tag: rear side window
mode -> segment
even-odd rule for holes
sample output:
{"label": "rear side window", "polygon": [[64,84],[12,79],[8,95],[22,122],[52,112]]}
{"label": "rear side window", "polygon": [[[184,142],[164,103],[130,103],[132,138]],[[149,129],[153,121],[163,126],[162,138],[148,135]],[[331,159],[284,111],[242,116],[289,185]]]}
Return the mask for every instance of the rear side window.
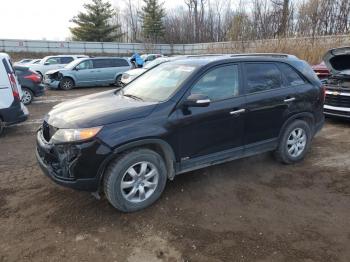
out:
{"label": "rear side window", "polygon": [[6,60],[5,58],[3,59],[2,60],[3,64],[7,73],[10,74],[13,72],[10,68],[10,66]]}
{"label": "rear side window", "polygon": [[212,101],[216,101],[230,98],[239,95],[239,79],[238,77],[239,73],[237,65],[230,65],[226,66],[221,66],[210,71],[200,78],[200,79],[193,87],[190,94],[200,94],[207,95]]}
{"label": "rear side window", "polygon": [[129,66],[128,62],[126,60],[122,59],[111,59],[111,67],[122,67]]}
{"label": "rear side window", "polygon": [[63,64],[68,64],[74,60],[72,57],[61,57],[60,59],[60,63]]}
{"label": "rear side window", "polygon": [[295,86],[304,84],[305,82],[300,76],[297,72],[288,65],[281,63],[279,63],[279,66],[282,71],[284,74],[287,81],[287,86]]}
{"label": "rear side window", "polygon": [[55,64],[59,64],[60,62],[60,58],[58,57],[54,57],[47,59],[48,60],[44,63],[47,64],[51,65]]}
{"label": "rear side window", "polygon": [[274,89],[281,88],[283,85],[282,75],[281,72],[275,64],[271,63],[246,63],[245,66],[246,77],[247,89],[247,93],[254,93]]}
{"label": "rear side window", "polygon": [[93,64],[94,68],[105,68],[110,67],[110,63],[109,59],[95,59],[94,61],[93,59]]}

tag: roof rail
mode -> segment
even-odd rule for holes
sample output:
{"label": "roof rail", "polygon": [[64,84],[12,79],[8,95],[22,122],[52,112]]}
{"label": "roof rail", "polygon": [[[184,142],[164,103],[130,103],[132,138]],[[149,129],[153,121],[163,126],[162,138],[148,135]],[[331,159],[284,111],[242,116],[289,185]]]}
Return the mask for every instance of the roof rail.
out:
{"label": "roof rail", "polygon": [[295,57],[295,56],[287,54],[279,53],[246,53],[244,54],[232,54],[231,57],[246,56],[266,56],[275,57],[284,58]]}

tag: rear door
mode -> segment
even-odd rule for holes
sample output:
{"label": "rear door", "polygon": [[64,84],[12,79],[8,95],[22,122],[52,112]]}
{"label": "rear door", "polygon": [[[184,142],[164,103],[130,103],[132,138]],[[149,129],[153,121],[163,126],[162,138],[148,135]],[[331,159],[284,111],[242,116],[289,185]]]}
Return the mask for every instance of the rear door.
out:
{"label": "rear door", "polygon": [[116,80],[118,76],[127,71],[130,69],[130,65],[129,64],[125,59],[117,58],[112,60],[112,68],[113,66],[112,73],[112,78],[110,83],[115,83]]}
{"label": "rear door", "polygon": [[247,152],[261,146],[274,147],[281,128],[285,121],[296,108],[296,89],[294,85],[288,85],[286,78],[282,72],[278,63],[268,62],[250,62],[244,64],[245,87],[246,101],[246,126],[244,138],[244,142]]}
{"label": "rear door", "polygon": [[108,84],[111,78],[111,68],[110,59],[93,59],[93,69],[92,73],[97,84],[104,85]]}

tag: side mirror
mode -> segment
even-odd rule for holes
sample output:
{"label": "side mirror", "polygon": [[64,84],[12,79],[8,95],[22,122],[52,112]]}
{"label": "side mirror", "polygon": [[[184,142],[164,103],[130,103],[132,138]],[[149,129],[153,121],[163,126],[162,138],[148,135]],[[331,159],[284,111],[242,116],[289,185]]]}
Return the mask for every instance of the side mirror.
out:
{"label": "side mirror", "polygon": [[210,105],[210,101],[211,102],[209,97],[205,95],[201,94],[191,94],[184,102],[184,106],[189,107],[206,107]]}

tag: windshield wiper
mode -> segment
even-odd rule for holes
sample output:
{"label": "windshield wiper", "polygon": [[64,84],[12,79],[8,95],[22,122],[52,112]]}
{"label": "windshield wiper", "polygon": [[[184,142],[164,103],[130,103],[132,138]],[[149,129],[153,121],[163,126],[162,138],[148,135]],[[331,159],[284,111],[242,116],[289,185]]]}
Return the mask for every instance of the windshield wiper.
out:
{"label": "windshield wiper", "polygon": [[141,101],[145,101],[143,99],[137,96],[130,94],[123,94],[123,96],[132,98],[133,99]]}

